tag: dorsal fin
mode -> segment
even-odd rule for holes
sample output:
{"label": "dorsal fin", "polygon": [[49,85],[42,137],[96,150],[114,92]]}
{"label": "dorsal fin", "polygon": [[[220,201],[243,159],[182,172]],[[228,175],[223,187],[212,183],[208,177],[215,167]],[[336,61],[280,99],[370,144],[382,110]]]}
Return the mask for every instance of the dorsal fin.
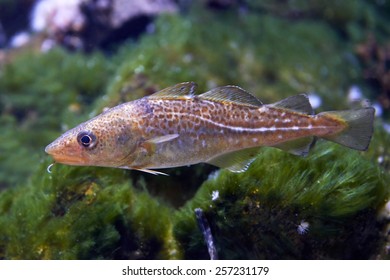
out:
{"label": "dorsal fin", "polygon": [[168,87],[157,92],[153,94],[148,97],[149,99],[160,98],[176,98],[186,96],[193,96],[195,92],[197,87],[196,83],[192,82],[183,82],[185,83],[180,83],[170,87]]}
{"label": "dorsal fin", "polygon": [[313,109],[306,94],[300,94],[298,95],[292,96],[277,102],[269,105],[269,106],[287,109],[311,115],[315,114],[314,113]]}
{"label": "dorsal fin", "polygon": [[221,168],[224,168],[237,173],[246,171],[251,163],[254,161],[260,149],[258,146],[254,148],[249,148],[228,153],[223,154],[215,157],[207,161],[207,163],[217,166]]}
{"label": "dorsal fin", "polygon": [[263,103],[254,96],[248,92],[239,87],[235,86],[227,85],[229,86],[218,87],[200,95],[199,94],[199,98],[208,100],[216,102],[232,102],[237,104],[251,106],[260,107]]}

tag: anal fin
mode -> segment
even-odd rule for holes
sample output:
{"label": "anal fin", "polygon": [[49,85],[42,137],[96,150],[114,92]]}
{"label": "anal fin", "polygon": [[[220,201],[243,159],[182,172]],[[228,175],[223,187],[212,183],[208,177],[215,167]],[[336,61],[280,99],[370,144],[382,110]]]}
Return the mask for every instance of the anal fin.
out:
{"label": "anal fin", "polygon": [[280,108],[282,108],[294,111],[311,115],[315,114],[314,113],[314,111],[310,103],[307,95],[305,94],[300,94],[298,95],[292,96],[279,101],[273,104],[268,105],[270,106]]}
{"label": "anal fin", "polygon": [[273,147],[277,148],[295,155],[302,156],[307,156],[312,146],[315,144],[316,138],[311,136],[311,137],[300,138],[295,140],[290,141],[275,145]]}
{"label": "anal fin", "polygon": [[239,173],[247,170],[249,166],[255,159],[260,150],[259,146],[254,148],[250,148],[223,154],[210,159],[207,163],[214,165],[218,167],[227,169],[233,172]]}

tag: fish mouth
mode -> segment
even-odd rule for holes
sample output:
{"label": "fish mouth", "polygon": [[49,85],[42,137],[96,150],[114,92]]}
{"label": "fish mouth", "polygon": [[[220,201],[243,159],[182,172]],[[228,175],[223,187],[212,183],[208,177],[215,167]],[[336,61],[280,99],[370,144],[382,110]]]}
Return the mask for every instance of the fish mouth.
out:
{"label": "fish mouth", "polygon": [[53,144],[49,144],[45,149],[45,152],[51,156],[53,156],[52,157],[56,163],[59,163],[71,165],[85,165],[85,161],[80,155],[76,155],[76,153],[66,153],[68,154],[62,153],[64,152],[60,150],[52,143]]}
{"label": "fish mouth", "polygon": [[71,165],[85,165],[85,163],[82,159],[76,158],[70,156],[58,154],[55,155],[51,154],[51,155],[56,163],[66,164]]}

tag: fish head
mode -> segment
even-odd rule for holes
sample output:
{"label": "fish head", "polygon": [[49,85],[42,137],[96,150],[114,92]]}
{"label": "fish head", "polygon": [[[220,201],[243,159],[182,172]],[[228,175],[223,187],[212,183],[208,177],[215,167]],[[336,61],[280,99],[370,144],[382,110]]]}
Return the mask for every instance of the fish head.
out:
{"label": "fish head", "polygon": [[133,151],[136,150],[137,140],[134,136],[134,132],[131,123],[118,117],[115,112],[106,112],[66,132],[46,147],[45,152],[52,156],[55,162],[70,165],[96,166],[115,167],[123,166],[131,163]]}

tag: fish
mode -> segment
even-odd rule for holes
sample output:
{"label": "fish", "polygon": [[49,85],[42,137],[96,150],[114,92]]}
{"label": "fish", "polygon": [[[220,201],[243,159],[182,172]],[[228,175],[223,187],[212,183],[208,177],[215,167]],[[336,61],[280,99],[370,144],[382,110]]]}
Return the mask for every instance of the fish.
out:
{"label": "fish", "polygon": [[244,172],[254,160],[264,146],[277,148],[298,156],[306,156],[318,137],[362,152],[368,148],[373,132],[375,110],[371,106],[356,109],[324,112],[315,114],[307,96],[303,94],[292,96],[272,104],[264,104],[256,97],[240,87],[232,85],[217,87],[199,95],[195,95],[197,86],[195,82],[184,82],[161,90],[151,95],[113,107],[67,131],[45,148],[45,152],[52,156],[55,163],[84,166],[99,166],[137,170],[156,175],[165,173],[155,170],[166,168],[185,166],[201,163],[206,163],[235,172]]}

